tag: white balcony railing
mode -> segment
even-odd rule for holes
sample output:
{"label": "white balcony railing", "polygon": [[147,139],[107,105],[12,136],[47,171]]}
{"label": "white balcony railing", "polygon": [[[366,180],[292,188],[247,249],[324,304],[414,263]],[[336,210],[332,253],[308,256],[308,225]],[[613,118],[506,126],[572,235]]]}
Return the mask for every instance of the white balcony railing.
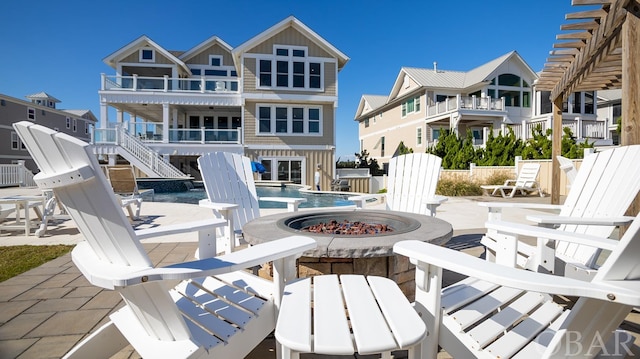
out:
{"label": "white balcony railing", "polygon": [[136,75],[130,76],[108,76],[105,74],[101,74],[101,91],[109,90],[141,92],[179,92],[202,93],[238,93],[238,80],[225,77],[209,77],[187,78],[171,78],[167,76],[161,77],[144,77]]}
{"label": "white balcony railing", "polygon": [[37,186],[33,178],[33,173],[25,167],[25,160],[20,160],[15,164],[0,164],[0,187],[14,186],[27,187],[33,187]]}
{"label": "white balcony railing", "polygon": [[[575,138],[579,139],[583,139],[587,138],[592,139],[608,139],[607,121],[583,120],[579,117],[577,117],[573,120],[564,118],[562,124],[563,128],[569,128]],[[517,138],[525,140],[532,138],[532,131],[539,126],[544,134],[547,129],[552,128],[552,119],[549,115],[547,117],[537,118],[528,121],[524,121],[520,124],[511,124],[507,126],[512,128]]]}
{"label": "white balcony railing", "polygon": [[471,97],[457,95],[459,96],[448,98],[444,101],[438,102],[435,104],[427,107],[427,117],[430,117],[445,114],[465,109],[469,110],[504,111],[504,98],[495,99],[497,98],[469,96]]}

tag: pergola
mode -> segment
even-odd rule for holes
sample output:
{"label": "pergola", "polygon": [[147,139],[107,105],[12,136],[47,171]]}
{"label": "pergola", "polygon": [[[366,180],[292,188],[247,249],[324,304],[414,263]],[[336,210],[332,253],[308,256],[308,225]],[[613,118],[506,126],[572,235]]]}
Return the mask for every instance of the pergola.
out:
{"label": "pergola", "polygon": [[[556,156],[561,155],[562,115],[563,99],[567,98],[572,92],[611,89],[622,89],[622,122],[621,145],[640,144],[640,0],[572,0],[572,6],[597,5],[602,8],[566,14],[565,19],[571,21],[561,26],[562,32],[556,38],[559,42],[554,44],[540,77],[536,84],[538,90],[550,91],[553,104],[552,192],[551,203],[559,204],[560,171]],[[638,200],[632,209],[634,216],[638,211]]]}

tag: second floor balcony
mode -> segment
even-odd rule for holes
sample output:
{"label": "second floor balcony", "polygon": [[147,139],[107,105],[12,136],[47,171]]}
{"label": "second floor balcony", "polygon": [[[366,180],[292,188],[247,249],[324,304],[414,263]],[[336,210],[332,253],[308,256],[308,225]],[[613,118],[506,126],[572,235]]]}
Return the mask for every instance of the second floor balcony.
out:
{"label": "second floor balcony", "polygon": [[[242,144],[243,135],[241,127],[233,129],[209,129],[205,128],[191,129],[168,129],[168,136],[163,129],[163,125],[154,123],[142,123],[138,122],[133,125],[125,126],[127,133],[141,141],[148,144],[161,143],[167,143],[187,145],[192,144]],[[119,133],[117,124],[110,124],[109,128],[95,128],[93,132],[92,143],[97,144],[119,144]]]}
{"label": "second floor balcony", "polygon": [[448,98],[443,101],[438,102],[433,105],[427,107],[427,118],[435,117],[452,113],[453,112],[469,110],[474,111],[505,111],[504,98],[479,97],[473,96],[466,96],[456,95],[458,96]]}
{"label": "second floor balcony", "polygon": [[226,93],[239,94],[238,80],[234,78],[222,77],[175,78],[171,78],[167,76],[159,77],[145,77],[136,75],[128,76],[121,76],[117,75],[109,76],[105,74],[101,74],[101,91],[120,91],[143,92],[170,92],[193,93],[217,93],[221,94]]}

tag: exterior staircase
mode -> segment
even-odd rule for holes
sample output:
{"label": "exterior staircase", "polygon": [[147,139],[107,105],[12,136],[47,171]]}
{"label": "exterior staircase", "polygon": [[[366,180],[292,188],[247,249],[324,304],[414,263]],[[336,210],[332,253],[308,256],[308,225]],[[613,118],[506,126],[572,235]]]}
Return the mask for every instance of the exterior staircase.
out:
{"label": "exterior staircase", "polygon": [[191,178],[165,160],[159,153],[150,148],[138,138],[130,134],[123,125],[118,125],[114,128],[102,129],[94,129],[94,135],[92,141],[95,155],[107,155],[118,154],[124,158],[147,175],[148,177],[163,178]]}

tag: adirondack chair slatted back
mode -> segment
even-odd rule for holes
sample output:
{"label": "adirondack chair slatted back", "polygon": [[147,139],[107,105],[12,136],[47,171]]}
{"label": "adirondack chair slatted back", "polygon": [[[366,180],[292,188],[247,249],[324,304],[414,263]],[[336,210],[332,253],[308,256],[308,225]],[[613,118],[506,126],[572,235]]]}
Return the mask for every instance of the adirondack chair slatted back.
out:
{"label": "adirondack chair slatted back", "polygon": [[540,168],[540,163],[525,163],[521,168],[515,182],[515,187],[531,187],[536,181]]}
{"label": "adirondack chair slatted back", "polygon": [[198,158],[198,164],[203,176],[203,180],[208,197],[211,202],[216,202],[238,204],[239,208],[233,211],[234,230],[239,231],[248,222],[260,216],[258,198],[256,191],[251,164],[249,158],[235,153],[221,152],[211,152],[204,155]]}
{"label": "adirondack chair slatted back", "polygon": [[116,264],[139,266],[151,266],[151,262],[139,242],[135,240],[133,231],[97,161],[89,144],[68,136],[57,135],[57,132],[42,126],[34,126],[29,122],[21,122],[13,125],[41,171],[36,177],[41,181],[49,177],[54,177],[72,170],[83,168],[92,172],[90,179],[60,187],[54,188],[55,195],[65,206],[94,252],[103,260]]}
{"label": "adirondack chair slatted back", "polygon": [[[135,267],[134,270],[153,267],[151,262],[140,242],[135,237],[134,232],[97,161],[89,144],[67,135],[27,121],[15,122],[13,126],[41,171],[34,179],[41,188],[52,188],[58,200],[62,202],[99,262],[103,261],[107,264]],[[165,283],[157,282],[151,282],[119,289],[119,293],[135,314],[140,324],[146,329],[150,336],[163,340],[185,339],[190,336],[181,314],[165,288]],[[95,263],[85,267],[80,262],[85,258],[78,258],[73,254],[73,260],[81,270],[91,266],[100,267]],[[92,281],[91,273],[82,272],[89,281]],[[80,242],[73,253],[80,248],[87,248]]]}
{"label": "adirondack chair slatted back", "polygon": [[[584,159],[560,213],[561,216],[582,217],[616,217],[623,216],[634,198],[640,190],[640,165],[640,145],[621,147],[596,153],[588,156]],[[556,253],[572,258],[578,262],[591,267],[595,265],[599,251],[592,247],[561,242],[556,245]],[[562,225],[559,229],[572,232],[608,237],[612,232],[614,228],[610,226],[584,225]]]}
{"label": "adirondack chair slatted back", "polygon": [[414,153],[399,156],[392,158],[389,163],[387,193],[387,208],[391,210],[424,214],[430,214],[423,200],[434,196],[440,173],[442,159],[434,155],[423,153]]}
{"label": "adirondack chair slatted back", "polygon": [[[559,346],[548,350],[557,353],[570,353],[575,352],[575,336],[578,332],[580,343],[587,344],[604,343],[622,322],[631,310],[631,307],[623,304],[617,303],[614,296],[611,301],[606,301],[583,297],[579,298],[572,308],[562,327],[568,339],[557,341]],[[636,217],[621,239],[620,242],[607,258],[592,280],[593,282],[608,281],[637,281],[640,277],[640,263],[637,259],[640,252],[640,217]],[[570,347],[573,342],[574,348]],[[569,338],[573,335],[573,339]]]}
{"label": "adirondack chair slatted back", "polygon": [[561,156],[557,156],[557,159],[560,165],[560,169],[562,169],[565,173],[567,177],[567,181],[569,186],[575,181],[575,178],[577,174],[577,170],[571,159]]}

